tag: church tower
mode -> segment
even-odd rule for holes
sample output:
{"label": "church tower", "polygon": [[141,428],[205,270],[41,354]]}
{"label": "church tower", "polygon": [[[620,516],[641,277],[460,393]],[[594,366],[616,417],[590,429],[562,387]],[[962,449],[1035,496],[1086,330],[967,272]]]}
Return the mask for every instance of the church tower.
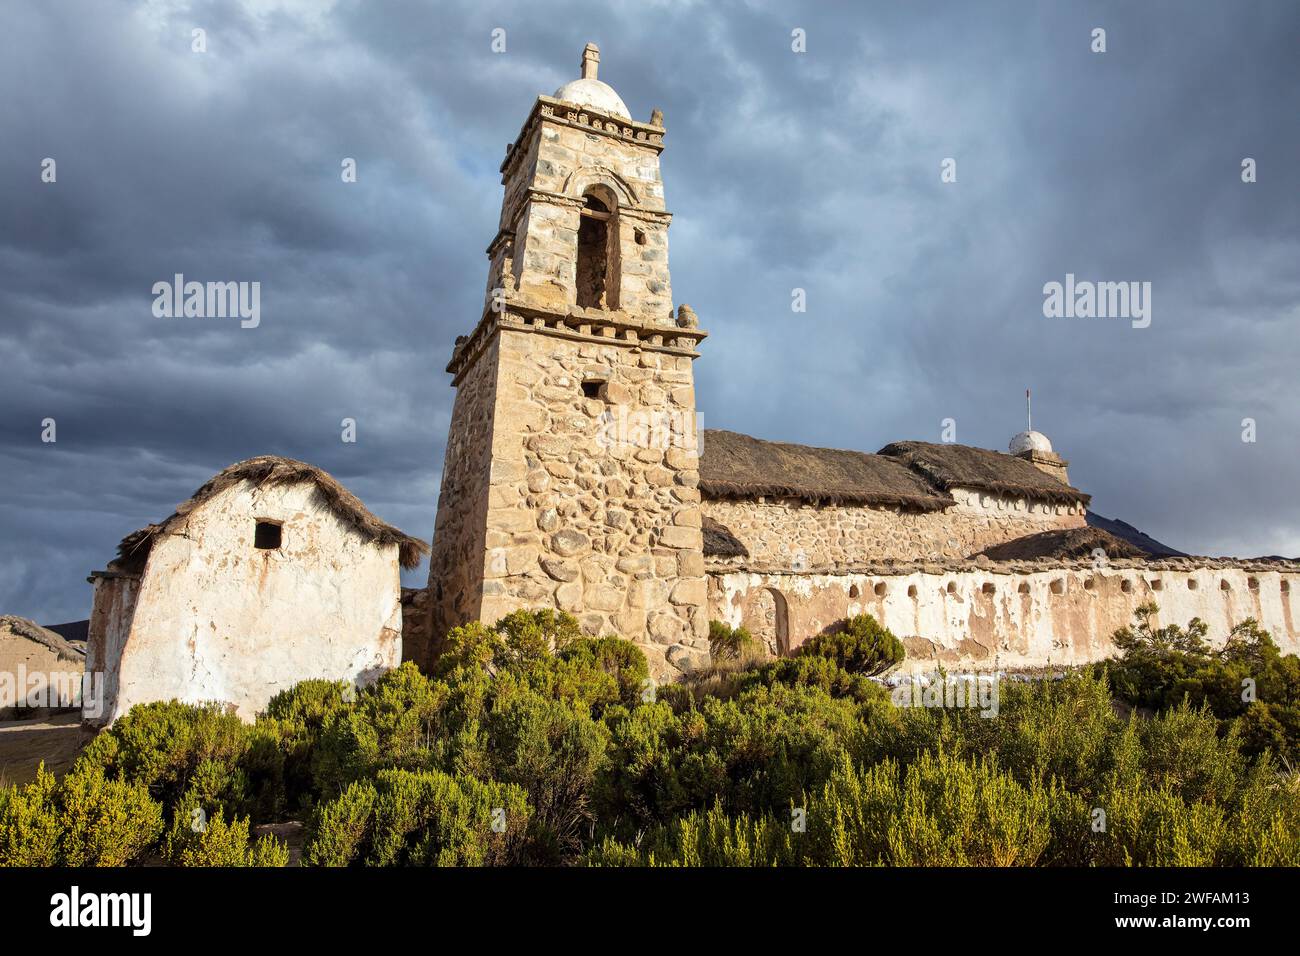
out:
{"label": "church tower", "polygon": [[481,317],[470,335],[458,339],[448,369],[456,389],[429,569],[430,635],[435,646],[450,628],[476,618],[490,624],[517,608],[554,607],[574,614],[589,635],[620,635],[641,644],[656,675],[666,676],[706,656],[708,628],[702,546],[697,430],[692,365],[704,334],[688,305],[674,311],[668,265],[668,225],[659,161],[665,131],[661,112],[653,111],[649,122],[634,122],[619,95],[598,77],[598,47],[589,43],[582,54],[581,75],[549,96],[539,96],[500,167],[504,193],[498,233],[488,247],[488,280]]}

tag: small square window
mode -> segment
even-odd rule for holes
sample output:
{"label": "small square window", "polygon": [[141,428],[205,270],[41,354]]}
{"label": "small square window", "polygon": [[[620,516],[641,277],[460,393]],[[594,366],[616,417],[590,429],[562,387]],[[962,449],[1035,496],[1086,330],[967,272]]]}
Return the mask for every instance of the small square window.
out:
{"label": "small square window", "polygon": [[255,529],[254,545],[256,549],[265,550],[280,549],[282,541],[282,526],[277,523],[266,521],[257,521]]}
{"label": "small square window", "polygon": [[603,389],[606,383],[604,380],[596,379],[589,379],[582,382],[582,389],[584,397],[588,399],[603,399]]}

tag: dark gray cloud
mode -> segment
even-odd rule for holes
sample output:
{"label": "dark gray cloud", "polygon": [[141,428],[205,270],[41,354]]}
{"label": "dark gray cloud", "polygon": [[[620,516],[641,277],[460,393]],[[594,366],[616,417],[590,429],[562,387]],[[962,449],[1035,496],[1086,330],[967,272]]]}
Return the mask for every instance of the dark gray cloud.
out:
{"label": "dark gray cloud", "polygon": [[[640,118],[662,107],[670,130],[664,164],[675,291],[711,332],[696,368],[705,423],[774,438],[873,450],[894,439],[937,439],[942,418],[956,418],[959,441],[999,448],[1023,425],[1022,389],[1035,388],[1035,424],[1050,435],[1101,513],[1123,518],[1179,548],[1212,553],[1300,553],[1297,365],[1300,360],[1300,63],[1294,55],[1300,12],[1293,2],[807,4],[781,8],[732,3],[32,3],[6,10],[0,108],[0,610],[56,622],[88,613],[87,571],[104,565],[121,535],[164,514],[222,466],[260,452],[298,456],[333,471],[383,517],[424,538],[431,534],[452,392],[443,371],[453,339],[476,320],[501,197],[497,165],[534,98],[574,76],[584,42],[602,45],[602,73]],[[195,280],[260,280],[263,324],[153,318],[151,284],[179,272]],[[1042,317],[1042,285],[1070,273],[1094,279],[1152,282],[1153,324]],[[341,418],[358,420],[358,444],[339,442]],[[1259,183],[1240,183],[1243,156],[1258,160]],[[1089,52],[1090,29],[1107,29],[1108,53]],[[38,181],[45,156],[58,160],[58,184]],[[340,182],[342,158],[357,158],[359,183]],[[939,162],[957,159],[958,183],[940,184]],[[40,421],[57,419],[58,443],[40,443]],[[192,28],[207,30],[208,53],[190,52]],[[790,52],[792,28],[807,30],[808,53]],[[1244,417],[1258,421],[1258,443],[1240,442]],[[792,288],[807,290],[808,312],[790,312]],[[493,28],[507,30],[507,53],[490,52]]]}

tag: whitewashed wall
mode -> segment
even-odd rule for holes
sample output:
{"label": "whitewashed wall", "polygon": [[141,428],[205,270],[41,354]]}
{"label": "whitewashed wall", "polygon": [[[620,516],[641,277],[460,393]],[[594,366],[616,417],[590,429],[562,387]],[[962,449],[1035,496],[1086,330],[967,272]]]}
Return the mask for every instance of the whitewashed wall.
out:
{"label": "whitewashed wall", "polygon": [[988,568],[935,573],[810,575],[715,571],[710,573],[710,613],[734,626],[751,621],[764,588],[780,593],[787,615],[790,648],[850,615],[869,612],[904,642],[908,656],[902,672],[926,672],[940,662],[947,667],[1037,667],[1049,664],[1080,664],[1115,654],[1110,635],[1133,620],[1133,610],[1148,600],[1160,605],[1159,623],[1185,625],[1195,616],[1207,622],[1211,641],[1222,643],[1233,625],[1252,616],[1271,632],[1285,653],[1300,653],[1300,611],[1292,602],[1300,593],[1300,566],[1278,571],[1244,567],[1060,567],[1024,572]]}
{"label": "whitewashed wall", "polygon": [[[185,702],[221,701],[233,705],[241,718],[250,721],[274,694],[308,678],[344,679],[365,684],[401,662],[401,611],[397,545],[376,545],[352,530],[316,499],[314,484],[256,488],[245,483],[218,494],[153,544],[120,657],[105,663],[117,672],[105,716],[110,721],[137,703],[175,698]],[[283,522],[282,545],[279,550],[257,550],[253,545],[255,522],[262,519]]]}

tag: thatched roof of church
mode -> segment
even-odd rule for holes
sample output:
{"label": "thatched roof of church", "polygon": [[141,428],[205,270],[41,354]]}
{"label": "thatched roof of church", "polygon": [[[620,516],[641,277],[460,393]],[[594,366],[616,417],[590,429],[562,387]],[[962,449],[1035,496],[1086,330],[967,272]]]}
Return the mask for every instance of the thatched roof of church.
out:
{"label": "thatched roof of church", "polygon": [[78,664],[84,664],[85,655],[83,651],[66,641],[62,637],[30,620],[12,615],[0,615],[0,635],[15,635],[42,645],[54,652],[58,658],[74,662]]}
{"label": "thatched roof of church", "polygon": [[702,517],[703,551],[704,556],[725,558],[738,557],[749,557],[748,549],[727,527],[708,515]]}
{"label": "thatched roof of church", "polygon": [[1090,496],[1047,475],[1025,460],[1004,453],[963,445],[907,441],[889,444],[877,453],[901,462],[939,488],[946,490],[959,487],[1016,497],[1024,497],[1066,504],[1088,504]]}
{"label": "thatched roof of church", "polygon": [[290,485],[306,482],[313,483],[323,502],[337,517],[368,540],[381,544],[398,544],[400,564],[407,569],[417,566],[428,547],[425,543],[380,520],[365,507],[359,499],[327,472],[304,462],[277,456],[259,456],[231,465],[210,479],[161,523],[149,525],[125,537],[119,545],[116,566],[123,569],[141,568],[155,538],[221,492],[242,482],[248,482],[256,486]]}
{"label": "thatched roof of church", "polygon": [[1097,549],[1102,549],[1107,559],[1148,558],[1147,553],[1124,540],[1099,528],[1082,527],[1042,532],[1025,536],[987,548],[979,554],[996,561],[1027,560],[1039,558],[1070,559],[1092,558]]}
{"label": "thatched roof of church", "polygon": [[789,497],[830,504],[865,504],[902,507],[926,511],[940,510],[953,503],[950,496],[931,487],[920,477],[895,460],[856,451],[820,448],[762,440],[730,431],[705,430],[700,466],[700,489],[705,496],[714,498]]}

